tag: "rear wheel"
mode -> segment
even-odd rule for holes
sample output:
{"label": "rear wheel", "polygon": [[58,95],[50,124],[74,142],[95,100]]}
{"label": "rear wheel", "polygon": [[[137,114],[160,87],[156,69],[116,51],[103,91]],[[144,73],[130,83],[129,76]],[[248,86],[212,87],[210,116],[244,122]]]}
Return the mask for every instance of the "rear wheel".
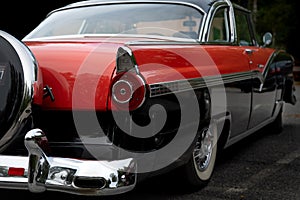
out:
{"label": "rear wheel", "polygon": [[216,159],[217,155],[217,128],[215,124],[211,124],[211,125],[202,129],[197,138],[195,144],[193,148],[192,154],[188,162],[184,167],[184,174],[185,179],[189,186],[193,189],[198,189],[206,185],[210,180],[213,173]]}

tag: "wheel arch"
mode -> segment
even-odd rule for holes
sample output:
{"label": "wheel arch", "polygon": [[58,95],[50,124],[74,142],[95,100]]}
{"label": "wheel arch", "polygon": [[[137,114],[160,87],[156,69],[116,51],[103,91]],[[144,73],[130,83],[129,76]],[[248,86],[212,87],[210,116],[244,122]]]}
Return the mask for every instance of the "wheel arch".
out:
{"label": "wheel arch", "polygon": [[218,125],[218,132],[219,134],[218,139],[218,143],[217,143],[219,151],[221,151],[226,148],[226,145],[229,140],[230,136],[231,128],[231,118],[229,113],[227,113],[223,118],[219,120]]}

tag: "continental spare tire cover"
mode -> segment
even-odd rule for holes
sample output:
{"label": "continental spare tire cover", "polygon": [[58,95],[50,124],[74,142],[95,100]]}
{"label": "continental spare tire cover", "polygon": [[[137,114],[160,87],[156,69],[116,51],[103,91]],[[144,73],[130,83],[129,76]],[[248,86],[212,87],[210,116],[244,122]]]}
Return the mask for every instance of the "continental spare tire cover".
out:
{"label": "continental spare tire cover", "polygon": [[33,94],[33,85],[36,80],[37,74],[37,66],[36,61],[33,55],[26,45],[11,35],[3,31],[0,31],[0,153],[4,151],[19,137],[26,134],[24,131],[24,126],[29,122],[27,121],[31,118]]}

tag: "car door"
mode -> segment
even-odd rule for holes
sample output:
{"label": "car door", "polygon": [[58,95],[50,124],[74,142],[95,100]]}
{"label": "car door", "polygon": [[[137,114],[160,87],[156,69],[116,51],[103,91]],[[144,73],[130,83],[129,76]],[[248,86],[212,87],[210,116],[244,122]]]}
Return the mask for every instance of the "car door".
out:
{"label": "car door", "polygon": [[241,134],[247,131],[251,112],[252,84],[252,75],[250,69],[248,55],[244,54],[245,49],[234,43],[234,38],[232,37],[234,30],[232,24],[233,22],[231,10],[226,6],[221,6],[216,8],[212,15],[213,16],[210,23],[206,40],[209,45],[205,45],[207,51],[213,59],[219,70],[222,75],[226,92],[227,104],[227,110],[230,114],[231,122],[231,130],[230,137],[232,138]]}
{"label": "car door", "polygon": [[251,20],[250,12],[235,7],[235,15],[237,39],[238,44],[241,49],[248,58],[249,62],[249,66],[253,76],[252,82],[253,86],[252,91],[252,95],[251,116],[249,122],[249,129],[259,125],[268,119],[272,116],[275,103],[276,95],[276,80],[271,76],[267,76],[269,65],[268,67],[268,62],[272,55],[274,51],[273,49],[263,47],[259,46],[256,40],[253,24]]}

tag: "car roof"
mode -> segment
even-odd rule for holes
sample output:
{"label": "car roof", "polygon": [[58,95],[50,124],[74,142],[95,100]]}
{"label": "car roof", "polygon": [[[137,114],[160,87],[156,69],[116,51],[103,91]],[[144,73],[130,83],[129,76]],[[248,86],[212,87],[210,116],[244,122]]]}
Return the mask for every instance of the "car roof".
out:
{"label": "car roof", "polygon": [[204,12],[208,13],[209,10],[214,3],[219,2],[231,2],[228,0],[84,0],[86,1],[81,1],[69,4],[61,8],[55,10],[49,13],[50,14],[53,12],[60,10],[73,8],[76,7],[80,7],[96,5],[102,4],[115,3],[122,3],[120,2],[127,3],[129,2],[136,3],[181,3],[192,4],[201,8]]}

